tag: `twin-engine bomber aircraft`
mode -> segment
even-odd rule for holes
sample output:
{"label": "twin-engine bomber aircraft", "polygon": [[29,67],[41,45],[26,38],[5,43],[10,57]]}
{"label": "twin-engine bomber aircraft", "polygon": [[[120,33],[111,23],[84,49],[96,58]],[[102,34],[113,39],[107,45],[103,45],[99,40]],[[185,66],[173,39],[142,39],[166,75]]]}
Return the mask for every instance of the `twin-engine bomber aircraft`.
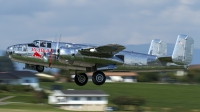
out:
{"label": "twin-engine bomber aircraft", "polygon": [[167,56],[167,44],[161,40],[157,39],[152,40],[149,50],[148,54],[138,53],[130,51],[124,51],[125,47],[121,45],[115,44],[111,44],[100,46],[85,45],[81,44],[76,44],[61,42],[55,42],[43,40],[36,40],[32,43],[20,44],[13,45],[7,48],[7,53],[11,60],[18,62],[25,63],[25,69],[33,69],[39,72],[43,72],[45,67],[57,68],[70,70],[75,72],[75,83],[80,86],[87,84],[88,78],[85,72],[93,72],[92,80],[94,84],[99,85],[105,84],[106,76],[102,71],[111,71],[116,72],[118,71],[131,72],[131,71],[140,72],[171,71],[182,70],[186,69],[191,62],[193,57],[193,52],[194,40],[190,37],[186,35],[178,35],[178,36],[172,56]]}

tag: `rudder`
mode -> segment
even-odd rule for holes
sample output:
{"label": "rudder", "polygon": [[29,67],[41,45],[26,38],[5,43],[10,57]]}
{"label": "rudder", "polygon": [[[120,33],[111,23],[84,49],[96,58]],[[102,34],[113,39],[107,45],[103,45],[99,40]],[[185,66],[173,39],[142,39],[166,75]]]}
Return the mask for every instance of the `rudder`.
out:
{"label": "rudder", "polygon": [[178,36],[175,46],[172,56],[172,59],[174,63],[183,65],[187,65],[191,63],[193,58],[193,52],[194,44],[194,40],[190,37],[187,35],[181,34],[183,35],[178,35]]}
{"label": "rudder", "polygon": [[159,57],[166,56],[167,54],[167,44],[163,41],[159,39],[153,39],[151,42],[151,43],[148,54],[151,55],[155,55]]}

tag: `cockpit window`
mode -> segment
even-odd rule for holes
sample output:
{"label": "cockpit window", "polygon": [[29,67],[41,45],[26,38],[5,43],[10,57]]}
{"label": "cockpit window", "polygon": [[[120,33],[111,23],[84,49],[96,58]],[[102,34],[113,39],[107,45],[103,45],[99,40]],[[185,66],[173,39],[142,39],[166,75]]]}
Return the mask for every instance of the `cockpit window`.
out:
{"label": "cockpit window", "polygon": [[46,42],[41,42],[40,45],[40,47],[47,47]]}
{"label": "cockpit window", "polygon": [[66,44],[65,47],[69,48],[74,47],[72,45],[68,44]]}
{"label": "cockpit window", "polygon": [[34,42],[35,46],[39,46],[38,47],[40,46],[38,41],[36,41]]}
{"label": "cockpit window", "polygon": [[39,47],[34,45],[36,44],[28,44],[28,47]]}
{"label": "cockpit window", "polygon": [[69,45],[67,44],[66,43],[65,47],[69,48]]}
{"label": "cockpit window", "polygon": [[33,43],[35,46],[40,47],[47,47],[47,42],[44,40],[34,40]]}

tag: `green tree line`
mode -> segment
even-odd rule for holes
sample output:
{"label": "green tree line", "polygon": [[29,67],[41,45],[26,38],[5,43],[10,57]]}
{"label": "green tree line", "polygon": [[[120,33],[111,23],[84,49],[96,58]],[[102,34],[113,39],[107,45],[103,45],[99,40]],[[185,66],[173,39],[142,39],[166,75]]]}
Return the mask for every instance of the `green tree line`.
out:
{"label": "green tree line", "polygon": [[200,70],[196,69],[192,69],[194,70],[188,70],[184,72],[186,72],[185,74],[181,76],[177,76],[176,73],[177,72],[151,72],[139,73],[138,77],[137,78],[138,82],[160,82],[162,78],[163,79],[166,79],[166,82],[170,82],[185,83],[200,83]]}

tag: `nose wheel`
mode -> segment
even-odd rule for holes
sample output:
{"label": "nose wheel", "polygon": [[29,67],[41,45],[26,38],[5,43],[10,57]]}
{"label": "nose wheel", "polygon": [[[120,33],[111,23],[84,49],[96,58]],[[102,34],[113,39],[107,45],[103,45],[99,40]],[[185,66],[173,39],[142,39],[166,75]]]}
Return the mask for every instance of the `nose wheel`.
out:
{"label": "nose wheel", "polygon": [[93,73],[92,80],[95,85],[101,85],[105,83],[106,77],[104,73],[100,71],[97,71]]}
{"label": "nose wheel", "polygon": [[76,74],[74,79],[76,84],[80,86],[84,86],[88,81],[88,78],[86,74],[84,73],[80,73],[82,74]]}

